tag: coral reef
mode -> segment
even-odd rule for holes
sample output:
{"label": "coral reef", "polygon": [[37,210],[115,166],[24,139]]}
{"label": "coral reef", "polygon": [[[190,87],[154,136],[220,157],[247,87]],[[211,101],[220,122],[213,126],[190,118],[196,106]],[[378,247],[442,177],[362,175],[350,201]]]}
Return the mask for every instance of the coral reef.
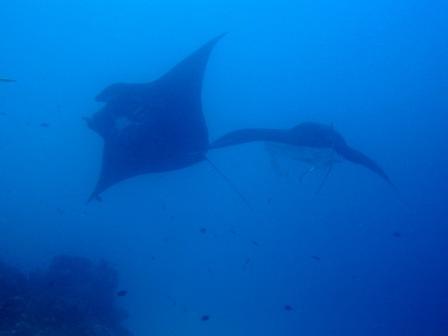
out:
{"label": "coral reef", "polygon": [[116,295],[118,284],[118,275],[115,269],[105,262],[95,263],[87,259],[69,256],[59,256],[54,259],[48,269],[34,271],[29,274],[24,274],[19,270],[4,263],[0,262],[0,336],[54,336],[58,335],[71,336],[130,336],[129,331],[121,325],[127,317],[126,312],[117,306]]}

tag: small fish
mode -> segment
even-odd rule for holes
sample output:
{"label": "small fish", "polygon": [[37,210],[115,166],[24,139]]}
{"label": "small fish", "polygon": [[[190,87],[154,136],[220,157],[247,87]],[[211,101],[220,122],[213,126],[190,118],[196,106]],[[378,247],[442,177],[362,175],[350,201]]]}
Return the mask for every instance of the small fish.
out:
{"label": "small fish", "polygon": [[177,304],[176,300],[175,299],[175,298],[170,295],[167,295],[168,302],[169,300],[172,306],[176,306]]}
{"label": "small fish", "polygon": [[4,78],[0,78],[0,82],[5,82],[9,83],[14,82],[16,81],[13,79]]}
{"label": "small fish", "polygon": [[247,257],[249,258],[246,258],[244,263],[243,266],[243,270],[247,270],[248,267],[251,262],[251,258]]}
{"label": "small fish", "polygon": [[210,320],[210,316],[208,315],[202,315],[201,317],[201,321],[205,322]]}
{"label": "small fish", "polygon": [[316,261],[321,261],[321,257],[314,255],[310,257]]}
{"label": "small fish", "polygon": [[207,228],[203,227],[200,228],[200,233],[202,234],[206,234],[207,232]]}
{"label": "small fish", "polygon": [[393,237],[396,238],[401,238],[402,236],[402,234],[400,232],[396,231],[394,232],[393,233]]}
{"label": "small fish", "polygon": [[285,305],[283,306],[285,307],[283,307],[285,311],[293,311],[294,309],[291,305],[287,304]]}
{"label": "small fish", "polygon": [[126,290],[121,290],[117,292],[116,295],[120,297],[123,297],[127,295],[128,293],[128,291]]}
{"label": "small fish", "polygon": [[42,122],[40,125],[40,127],[44,128],[48,128],[50,125],[50,124],[46,122]]}
{"label": "small fish", "polygon": [[251,242],[254,246],[259,247],[260,246],[259,242],[255,240],[254,240]]}

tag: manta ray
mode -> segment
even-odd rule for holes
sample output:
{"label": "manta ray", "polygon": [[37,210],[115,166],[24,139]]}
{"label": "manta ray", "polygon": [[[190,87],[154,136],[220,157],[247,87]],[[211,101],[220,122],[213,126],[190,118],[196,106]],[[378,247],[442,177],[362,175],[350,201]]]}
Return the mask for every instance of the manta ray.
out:
{"label": "manta ray", "polygon": [[203,113],[201,100],[203,79],[210,54],[217,43],[225,34],[211,40],[159,78],[149,83],[115,83],[106,88],[95,98],[99,102],[104,103],[104,107],[98,111],[91,117],[86,119],[88,127],[100,136],[104,142],[100,176],[89,200],[96,199],[107,189],[122,181],[142,174],[166,172],[184,168],[205,160],[209,145],[208,130]]}
{"label": "manta ray", "polygon": [[284,155],[285,153],[294,159],[304,161],[312,165],[312,167],[327,167],[329,174],[334,163],[345,160],[362,166],[368,169],[380,177],[388,184],[392,186],[391,180],[381,167],[374,161],[364,154],[350,146],[345,140],[342,135],[331,126],[314,122],[303,122],[290,129],[265,129],[259,128],[236,130],[225,135],[213,142],[210,146],[212,148],[219,148],[252,142],[266,142],[270,151],[274,151],[278,155]]}

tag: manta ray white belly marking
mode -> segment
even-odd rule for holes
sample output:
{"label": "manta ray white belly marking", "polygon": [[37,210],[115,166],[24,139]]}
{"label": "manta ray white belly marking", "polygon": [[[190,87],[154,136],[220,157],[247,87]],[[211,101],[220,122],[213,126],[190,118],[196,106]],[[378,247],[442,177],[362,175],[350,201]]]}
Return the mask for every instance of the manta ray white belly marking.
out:
{"label": "manta ray white belly marking", "polygon": [[343,159],[337,152],[330,148],[319,148],[303,146],[295,146],[287,144],[271,142],[265,142],[264,144],[265,150],[270,154],[272,168],[279,176],[288,176],[290,175],[289,171],[285,171],[285,167],[280,164],[280,161],[290,160],[293,161],[299,161],[309,165],[309,168],[298,177],[298,181],[302,182],[305,177],[317,170],[324,170],[324,175],[316,191],[316,194],[320,192],[332,170],[334,164],[343,162]]}

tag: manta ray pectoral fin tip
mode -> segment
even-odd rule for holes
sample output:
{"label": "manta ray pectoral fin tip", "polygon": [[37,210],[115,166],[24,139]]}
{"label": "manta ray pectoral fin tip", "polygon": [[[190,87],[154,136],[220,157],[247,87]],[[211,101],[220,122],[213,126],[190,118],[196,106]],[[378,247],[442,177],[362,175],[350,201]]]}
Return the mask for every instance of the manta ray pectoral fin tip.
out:
{"label": "manta ray pectoral fin tip", "polygon": [[224,32],[220,34],[216,36],[216,37],[209,41],[209,45],[214,45],[226,36],[228,35],[228,32]]}
{"label": "manta ray pectoral fin tip", "polygon": [[89,205],[95,198],[94,194],[93,194],[89,196],[86,202],[86,205]]}
{"label": "manta ray pectoral fin tip", "polygon": [[11,83],[16,82],[16,81],[15,79],[5,78],[0,78],[0,82]]}

